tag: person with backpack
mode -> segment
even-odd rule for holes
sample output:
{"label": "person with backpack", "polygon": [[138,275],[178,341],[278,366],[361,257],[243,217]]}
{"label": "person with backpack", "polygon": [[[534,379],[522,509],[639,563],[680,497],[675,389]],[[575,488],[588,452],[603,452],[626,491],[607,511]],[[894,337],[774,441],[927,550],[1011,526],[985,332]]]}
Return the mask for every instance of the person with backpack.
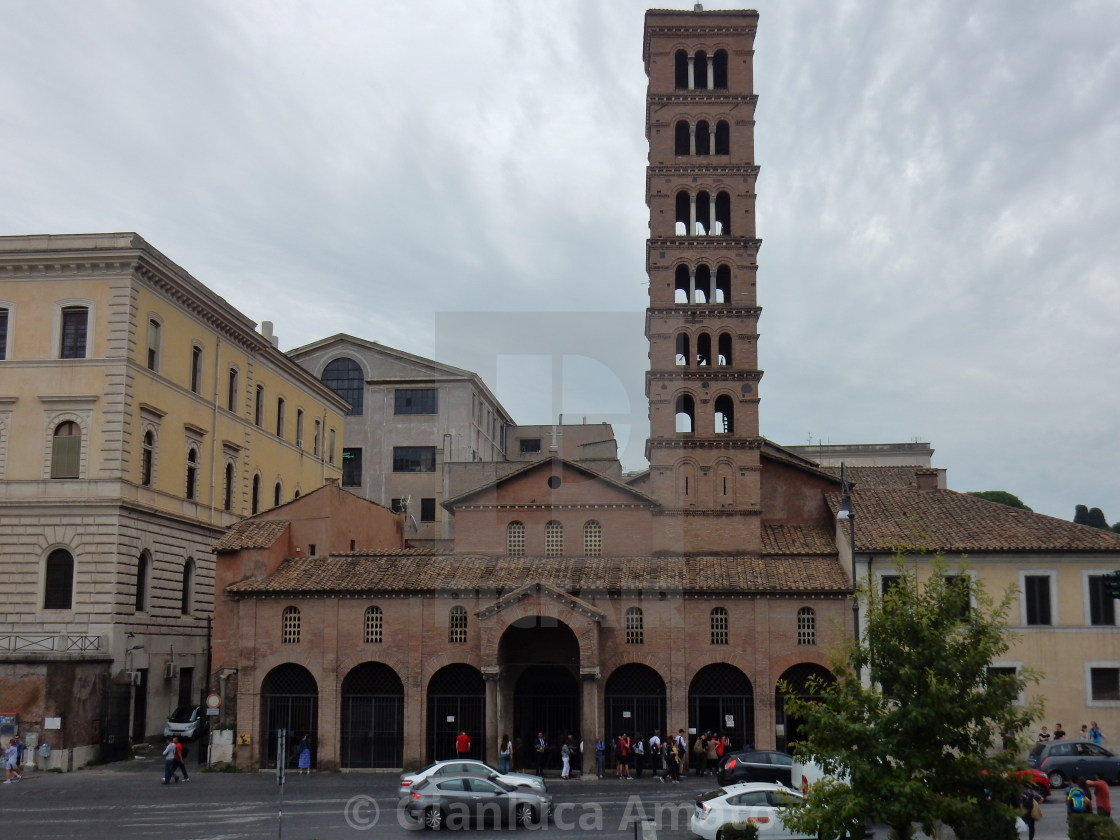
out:
{"label": "person with backpack", "polygon": [[1073,780],[1066,795],[1067,816],[1076,814],[1091,813],[1090,799],[1085,787],[1085,783],[1083,779],[1079,777]]}
{"label": "person with backpack", "polygon": [[603,738],[596,739],[595,751],[596,774],[599,779],[604,778],[604,764],[606,745]]}
{"label": "person with backpack", "polygon": [[1035,830],[1035,824],[1042,816],[1041,809],[1039,803],[1043,798],[1034,788],[1028,785],[1023,791],[1017,803],[1020,816],[1028,828],[1028,840],[1034,840]]}
{"label": "person with backpack", "polygon": [[633,742],[634,766],[634,778],[641,778],[642,773],[645,761],[645,740],[641,734],[635,734]]}

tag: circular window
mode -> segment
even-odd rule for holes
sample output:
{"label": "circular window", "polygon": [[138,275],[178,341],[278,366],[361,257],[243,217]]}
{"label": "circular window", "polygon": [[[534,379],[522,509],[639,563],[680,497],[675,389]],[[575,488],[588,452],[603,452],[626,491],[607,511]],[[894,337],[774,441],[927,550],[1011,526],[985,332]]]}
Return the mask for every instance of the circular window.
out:
{"label": "circular window", "polygon": [[562,482],[560,477],[555,475],[548,478],[548,484],[549,487],[554,490],[560,487]]}

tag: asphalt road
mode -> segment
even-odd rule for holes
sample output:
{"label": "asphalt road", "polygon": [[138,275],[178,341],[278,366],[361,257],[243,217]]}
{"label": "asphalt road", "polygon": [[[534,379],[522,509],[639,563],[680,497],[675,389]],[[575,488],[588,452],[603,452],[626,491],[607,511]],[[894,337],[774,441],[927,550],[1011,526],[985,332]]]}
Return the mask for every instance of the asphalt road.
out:
{"label": "asphalt road", "polygon": [[[190,782],[163,786],[161,761],[146,758],[66,774],[29,772],[21,782],[0,786],[0,835],[38,840],[149,838],[156,840],[357,840],[364,837],[418,839],[427,835],[401,825],[397,809],[396,774],[356,773],[318,773],[307,776],[289,775],[282,791],[272,773],[236,774],[192,771]],[[656,818],[656,831],[638,835],[645,840],[674,840],[692,837],[687,825],[694,795],[712,786],[692,776],[678,785],[662,785],[651,779],[548,781],[557,807],[554,821],[539,829],[518,829],[519,833],[592,833],[601,838],[635,838],[634,821],[644,816]],[[1036,840],[1067,838],[1063,800],[1059,792],[1044,807],[1044,820],[1037,825]],[[510,829],[471,830],[471,837],[509,836]],[[885,838],[885,831],[876,831],[876,838]]]}

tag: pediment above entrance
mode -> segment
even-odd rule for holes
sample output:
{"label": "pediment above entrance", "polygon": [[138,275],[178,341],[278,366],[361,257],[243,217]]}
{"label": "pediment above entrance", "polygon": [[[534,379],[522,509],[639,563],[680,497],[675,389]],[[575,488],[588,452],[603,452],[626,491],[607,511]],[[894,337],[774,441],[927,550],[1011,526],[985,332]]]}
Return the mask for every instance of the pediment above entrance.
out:
{"label": "pediment above entrance", "polygon": [[522,605],[528,600],[536,598],[542,601],[546,599],[557,603],[570,612],[597,623],[603,622],[605,614],[587,602],[560,589],[544,581],[535,581],[506,593],[476,613],[477,618],[483,622],[496,616],[503,612]]}

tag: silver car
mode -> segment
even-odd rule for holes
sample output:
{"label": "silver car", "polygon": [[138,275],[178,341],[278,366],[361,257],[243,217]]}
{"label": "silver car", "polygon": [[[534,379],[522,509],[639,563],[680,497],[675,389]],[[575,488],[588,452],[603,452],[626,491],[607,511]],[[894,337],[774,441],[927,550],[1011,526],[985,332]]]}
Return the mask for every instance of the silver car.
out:
{"label": "silver car", "polygon": [[473,825],[504,825],[529,827],[547,824],[552,815],[553,804],[551,795],[524,788],[517,788],[505,784],[496,778],[457,775],[453,776],[432,776],[413,785],[410,792],[401,802],[400,806],[413,825],[433,830],[444,828],[461,828]]}
{"label": "silver car", "polygon": [[515,772],[501,773],[496,769],[478,760],[456,760],[439,761],[417,772],[401,774],[398,795],[406,797],[417,783],[428,778],[458,775],[471,775],[487,778],[494,778],[511,787],[529,789],[542,793],[547,792],[547,787],[543,778],[539,776]]}

